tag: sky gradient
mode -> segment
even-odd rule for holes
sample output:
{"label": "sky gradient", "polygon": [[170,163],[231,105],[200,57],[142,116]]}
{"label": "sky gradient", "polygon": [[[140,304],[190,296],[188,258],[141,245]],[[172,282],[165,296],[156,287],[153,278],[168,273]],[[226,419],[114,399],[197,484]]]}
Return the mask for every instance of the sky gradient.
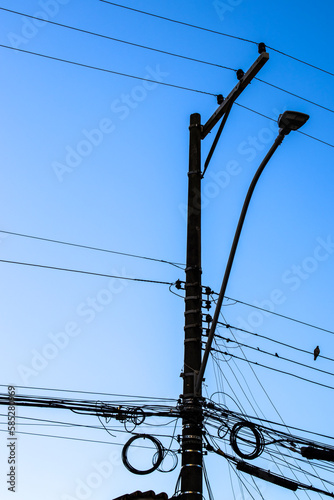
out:
{"label": "sky gradient", "polygon": [[[129,0],[120,4],[237,37],[232,38],[163,20],[95,0],[0,0],[1,36],[1,109],[0,260],[87,271],[106,276],[96,276],[0,262],[1,346],[0,382],[5,394],[10,384],[21,394],[117,401],[118,397],[97,395],[108,394],[177,399],[182,391],[184,300],[170,293],[168,285],[114,278],[118,276],[173,283],[185,279],[188,130],[190,114],[198,112],[204,124],[217,107],[216,94],[228,95],[237,82],[235,69],[247,70],[258,57],[257,43],[265,42],[270,58],[257,77],[271,84],[253,80],[234,105],[203,182],[202,215],[202,254],[203,284],[218,293],[243,200],[254,173],[277,135],[276,117],[289,108],[311,115],[301,133],[290,133],[268,164],[256,189],[245,221],[226,296],[333,332],[334,225],[333,54],[332,24],[334,9],[332,2],[261,2],[257,0],[179,1]],[[105,500],[140,489],[173,494],[180,466],[169,474],[133,475],[122,466],[120,452],[129,435],[121,425],[115,438],[107,434],[96,416],[87,417],[63,410],[18,408],[17,431],[57,436],[61,438],[17,434],[17,500]],[[333,390],[227,356],[217,364],[209,363],[205,384],[206,395],[231,409],[331,437],[332,431]],[[234,330],[237,340],[255,350],[228,343],[224,347],[230,354],[333,387],[333,362],[274,344],[250,334],[255,333],[312,352],[318,344],[322,355],[332,358],[333,334],[229,300],[224,303],[222,321],[251,333]],[[215,499],[291,499],[295,494],[249,477],[242,483],[224,458],[211,455],[205,460]],[[0,462],[0,498],[13,498],[7,488],[7,407],[1,409]],[[4,8],[117,39],[224,66],[233,70],[196,62],[20,16]],[[159,262],[45,241],[27,235],[168,261]],[[144,432],[166,436],[160,439],[167,445],[175,423],[160,427],[157,419]],[[255,351],[260,349],[331,373],[322,373]],[[202,144],[204,162],[214,137],[214,131]],[[316,493],[298,492],[297,498],[320,498]],[[287,53],[326,72],[280,54]],[[50,390],[87,391],[91,394],[56,392]],[[222,326],[218,334],[231,337],[231,332]],[[100,429],[80,428],[73,424],[96,426]],[[318,437],[321,441],[333,446],[333,440]],[[58,421],[73,425],[59,427]],[[323,476],[333,481],[327,470]]]}

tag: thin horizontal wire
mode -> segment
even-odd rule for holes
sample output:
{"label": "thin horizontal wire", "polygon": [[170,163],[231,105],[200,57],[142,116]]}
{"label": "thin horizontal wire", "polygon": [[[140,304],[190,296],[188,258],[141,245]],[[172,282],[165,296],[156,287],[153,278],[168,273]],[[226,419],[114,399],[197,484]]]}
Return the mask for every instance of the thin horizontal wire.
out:
{"label": "thin horizontal wire", "polygon": [[125,44],[144,49],[149,50],[156,52],[183,59],[216,67],[227,70],[236,71],[235,69],[215,63],[210,62],[201,60],[183,55],[170,52],[128,41],[112,37],[98,33],[86,30],[71,26],[37,17],[37,16],[30,15],[20,12],[1,7],[0,6],[0,10],[1,10],[22,16],[42,21],[50,24],[86,34]]}
{"label": "thin horizontal wire", "polygon": [[[253,109],[239,103],[235,102],[235,106],[236,105],[253,113],[263,117],[270,120],[274,122],[276,122],[276,120],[268,116]],[[296,132],[308,137],[321,143],[331,147],[334,148],[334,145],[318,138],[305,133],[300,130],[297,130]]]}
{"label": "thin horizontal wire", "polygon": [[315,137],[308,134],[300,130],[297,130],[298,133],[315,140],[319,142],[334,148],[334,145],[332,144]]}
{"label": "thin horizontal wire", "polygon": [[[102,431],[110,431],[129,434],[129,431],[122,425],[118,427],[113,425],[114,426],[94,425],[82,424],[71,422],[65,422],[61,421],[21,416],[20,415],[15,418],[22,420],[31,420],[39,423],[29,423],[19,422],[20,427],[24,425],[44,425],[52,427],[59,427],[63,429],[72,428],[76,427]],[[172,438],[171,434],[160,434],[154,433],[155,437],[159,437]],[[167,424],[151,424],[150,427],[167,427]],[[9,415],[4,414],[0,414],[0,416],[7,417]],[[176,417],[172,422],[179,421]],[[0,423],[6,425],[6,421]],[[172,428],[176,428],[173,424]],[[40,423],[44,422],[45,424]],[[139,425],[142,426],[142,424]]]}
{"label": "thin horizontal wire", "polygon": [[[53,438],[71,440],[76,441],[87,442],[112,445],[124,446],[124,444],[115,442],[109,442],[98,440],[92,440],[88,439],[65,436],[50,435],[38,433],[33,433],[21,431],[17,431],[14,433],[18,434],[35,436],[44,437],[49,437]],[[131,445],[135,448],[150,449],[153,447],[147,446]],[[8,431],[4,429],[0,429],[0,432],[8,432]]]}
{"label": "thin horizontal wire", "polygon": [[274,88],[280,91],[298,98],[311,104],[323,109],[332,113],[334,113],[334,110],[331,109],[313,101],[287,90],[268,82],[256,77],[253,78],[258,81]]}
{"label": "thin horizontal wire", "polygon": [[[37,56],[56,61],[74,65],[77,66],[95,70],[126,77],[138,80],[151,82],[156,84],[178,89],[202,94],[217,97],[218,94],[191,88],[154,80],[124,73],[118,72],[111,70],[81,63],[34,52],[1,44],[0,43],[0,47],[21,52],[24,53]],[[299,130],[295,131],[307,137],[330,147],[334,148],[334,145],[318,138],[305,133]],[[266,118],[272,121],[277,121],[270,117],[248,107],[238,103],[234,103],[238,106],[251,112]]]}
{"label": "thin horizontal wire", "polygon": [[[203,31],[234,39],[240,40],[249,43],[257,45],[259,44],[253,40],[248,39],[234,35],[229,34],[217,31],[207,28],[201,26],[195,25],[177,20],[151,13],[137,9],[122,5],[106,0],[100,0],[101,2],[132,11],[171,22],[193,28]],[[301,59],[297,58],[275,48],[266,45],[269,49],[274,51],[282,55],[292,59],[308,66],[332,76],[334,76],[334,73],[316,66]]]}
{"label": "thin horizontal wire", "polygon": [[[105,430],[105,429],[101,424],[100,426],[94,425],[81,424],[72,422],[66,422],[55,420],[46,419],[30,417],[18,415],[16,415],[16,419],[23,420],[31,420],[39,423],[37,424],[28,424],[21,422],[20,422],[19,426],[26,425],[48,425],[57,426],[65,428],[70,427],[80,427],[92,429],[97,430]],[[4,414],[0,414],[1,417],[5,417],[8,415]],[[43,422],[46,424],[41,424],[41,422]],[[7,422],[2,422],[5,423]]]}
{"label": "thin horizontal wire", "polygon": [[307,430],[302,428],[288,425],[285,423],[269,420],[255,416],[246,415],[247,419],[251,420],[255,420],[259,421],[263,426],[263,422],[264,423],[277,426],[286,428],[290,433],[292,431],[290,430],[306,433],[304,434],[309,434],[332,440],[334,439],[334,436],[327,435],[312,431]]}
{"label": "thin horizontal wire", "polygon": [[[302,324],[309,327],[332,334],[334,335],[334,331],[328,330],[303,321],[286,316],[273,311],[256,306],[237,299],[231,298],[227,296],[224,297],[228,299],[228,300],[232,300],[236,302],[240,303],[249,307],[261,310],[267,313],[272,314],[297,323]],[[214,295],[218,295],[218,293],[213,292]]]}
{"label": "thin horizontal wire", "polygon": [[[88,439],[71,437],[65,436],[50,435],[38,433],[33,433],[15,430],[15,434],[19,434],[26,435],[44,437],[48,437],[60,439],[64,439],[76,441],[88,442],[102,444],[115,445],[124,446],[124,444],[119,443],[115,442],[111,442],[96,440],[92,440]],[[0,429],[0,432],[9,432],[5,429]]]}
{"label": "thin horizontal wire", "polygon": [[[230,329],[241,331],[257,337],[262,338],[269,341],[289,348],[294,350],[308,354],[313,356],[314,353],[297,347],[291,345],[271,338],[254,332],[237,327],[234,326],[226,323],[220,322],[216,322],[220,325]],[[334,362],[334,359],[319,354],[318,358],[321,358]],[[220,336],[216,334],[215,336],[219,338]]]}
{"label": "thin horizontal wire", "polygon": [[31,263],[27,263],[23,262],[0,259],[0,262],[4,263],[18,265],[27,266],[39,268],[62,271],[95,276],[104,277],[127,280],[141,282],[151,283],[156,284],[171,285],[174,283],[169,282],[154,280],[143,279],[139,278],[135,278],[119,276],[92,272],[79,270],[49,266]]}
{"label": "thin horizontal wire", "polygon": [[139,13],[147,15],[153,17],[161,19],[178,24],[197,29],[216,34],[243,41],[257,45],[257,42],[247,39],[213,30],[188,23],[173,19],[144,11],[130,7],[122,5],[112,2],[105,0],[100,0],[100,1],[114,6],[119,7]]}
{"label": "thin horizontal wire", "polygon": [[312,64],[293,56],[277,49],[269,46],[267,44],[267,48],[287,57],[306,65],[320,71],[329,75],[334,76],[334,73],[324,69]]}
{"label": "thin horizontal wire", "polygon": [[[67,25],[35,16],[16,11],[2,7],[0,7],[1,10],[25,17],[41,21],[53,25],[79,32],[109,40],[152,51],[198,63],[236,72],[236,69],[219,64],[175,53],[140,44],[90,31]],[[278,90],[298,98],[329,112],[334,113],[334,110],[294,93],[261,79],[257,77],[253,77],[258,81],[274,88]]]}
{"label": "thin horizontal wire", "polygon": [[68,242],[52,239],[30,235],[19,233],[2,230],[0,230],[0,233],[27,238],[34,239],[42,241],[54,243],[86,249],[108,253],[125,256],[141,259],[163,263],[172,265],[182,269],[184,269],[184,264],[154,258],[117,251],[95,247],[86,245]]}
{"label": "thin horizontal wire", "polygon": [[[178,399],[170,398],[154,397],[133,395],[129,395],[110,393],[100,392],[96,392],[80,390],[61,389],[55,388],[50,388],[40,387],[26,386],[14,385],[13,387],[16,389],[24,389],[37,390],[57,392],[73,393],[82,394],[96,395],[109,396],[115,397],[141,399],[159,401],[169,401],[174,402]],[[12,386],[9,384],[0,384],[0,387],[5,387],[7,388]]]}
{"label": "thin horizontal wire", "polygon": [[265,351],[258,347],[254,347],[247,344],[242,343],[232,339],[217,335],[216,336],[216,337],[221,339],[229,343],[229,342],[234,343],[240,346],[271,356],[281,360],[287,361],[297,365],[302,366],[309,369],[332,376],[334,376],[334,373],[302,363],[279,355],[280,354],[275,354]]}
{"label": "thin horizontal wire", "polygon": [[234,358],[244,361],[248,363],[254,364],[261,367],[280,373],[291,376],[310,383],[330,389],[334,390],[334,387],[302,377],[292,373],[281,370],[253,361],[240,357],[230,353],[216,350],[218,352],[221,354]]}
{"label": "thin horizontal wire", "polygon": [[145,81],[161,85],[178,89],[185,90],[198,93],[217,97],[217,94],[210,93],[205,91],[194,89],[177,85],[146,78],[119,72],[86,64],[55,57],[48,55],[8,46],[0,43],[0,47],[28,54],[37,56],[56,61],[74,65],[77,66],[95,70],[126,77],[138,80]]}

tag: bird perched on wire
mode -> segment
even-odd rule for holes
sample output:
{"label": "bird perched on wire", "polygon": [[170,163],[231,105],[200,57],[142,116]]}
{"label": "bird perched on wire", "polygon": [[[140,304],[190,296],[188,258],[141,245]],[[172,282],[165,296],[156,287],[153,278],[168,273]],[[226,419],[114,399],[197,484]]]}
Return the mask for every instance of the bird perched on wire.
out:
{"label": "bird perched on wire", "polygon": [[315,346],[317,347],[314,349],[314,360],[316,360],[320,353],[320,349],[319,346]]}

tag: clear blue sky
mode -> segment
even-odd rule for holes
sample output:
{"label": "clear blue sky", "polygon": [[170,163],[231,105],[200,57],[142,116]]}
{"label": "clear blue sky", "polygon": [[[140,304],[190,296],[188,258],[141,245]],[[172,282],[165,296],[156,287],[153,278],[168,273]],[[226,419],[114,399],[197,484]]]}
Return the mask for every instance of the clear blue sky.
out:
{"label": "clear blue sky", "polygon": [[[0,47],[2,72],[0,133],[1,139],[0,230],[113,250],[180,263],[185,262],[189,115],[198,111],[204,123],[217,108],[215,94],[227,95],[237,82],[234,72],[66,29],[0,10],[2,45],[139,77],[135,79]],[[184,301],[169,292],[167,285],[132,282],[0,262],[1,384],[39,388],[90,391],[89,399],[103,399],[97,392],[178,399],[182,386]],[[302,131],[315,138],[292,132],[275,154],[259,182],[250,207],[226,295],[329,330],[334,330],[332,297],[334,269],[333,76],[268,49],[271,58],[258,76],[290,94],[254,80],[237,102],[273,119],[288,108],[311,115]],[[112,442],[106,444],[18,434],[17,500],[111,499],[138,489],[173,492],[178,473],[133,476],[120,462],[121,446],[130,435],[120,432],[113,439],[105,430],[55,426],[56,421],[100,427],[98,419],[58,410],[18,408],[17,431]],[[320,3],[296,1],[262,2],[258,0],[194,1],[128,0],[124,5],[261,43],[333,73],[333,3],[327,0]],[[203,283],[218,292],[243,200],[255,171],[276,136],[275,122],[235,105],[203,182]],[[1,7],[142,45],[246,71],[258,57],[257,45],[172,23],[94,0],[0,0]],[[206,380],[208,396],[223,390],[215,399],[231,409],[255,416],[255,411],[266,419],[326,435],[332,435],[333,390],[228,357],[218,363],[226,379],[209,364]],[[183,270],[167,264],[94,251],[0,233],[0,259],[168,282],[185,279]],[[322,355],[333,358],[333,335],[232,302],[222,310],[228,323],[311,352],[319,344]],[[206,462],[215,499],[262,498],[249,476],[243,485],[223,458],[211,455]],[[251,350],[227,344],[231,354],[334,387],[333,377]],[[333,362],[295,351],[235,330],[237,341],[333,373]],[[0,498],[12,498],[6,483],[8,453],[6,432],[0,433]],[[295,494],[256,480],[264,499],[291,499]],[[80,394],[16,389],[27,394],[80,398]],[[172,427],[145,427],[145,432],[172,435]],[[199,91],[182,90],[142,80],[143,78]],[[203,143],[203,161],[213,140],[213,133]],[[1,407],[1,431],[6,431],[6,407]],[[317,493],[298,492],[298,498],[317,498]],[[110,464],[103,477],[101,463]],[[25,419],[21,417],[50,420],[54,423]],[[294,471],[305,484],[309,479]],[[219,334],[232,334],[223,327]]]}

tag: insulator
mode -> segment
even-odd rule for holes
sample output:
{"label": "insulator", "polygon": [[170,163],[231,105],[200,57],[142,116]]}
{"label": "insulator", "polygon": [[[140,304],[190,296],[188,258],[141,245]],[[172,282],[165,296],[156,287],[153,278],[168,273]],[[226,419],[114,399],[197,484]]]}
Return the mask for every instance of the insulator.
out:
{"label": "insulator", "polygon": [[181,288],[181,281],[178,279],[175,283],[175,285],[176,289],[180,290]]}
{"label": "insulator", "polygon": [[240,81],[243,77],[245,73],[244,72],[242,69],[238,69],[236,72],[237,79]]}
{"label": "insulator", "polygon": [[266,52],[266,45],[262,42],[258,44],[258,50],[259,54],[264,53],[262,52]]}

